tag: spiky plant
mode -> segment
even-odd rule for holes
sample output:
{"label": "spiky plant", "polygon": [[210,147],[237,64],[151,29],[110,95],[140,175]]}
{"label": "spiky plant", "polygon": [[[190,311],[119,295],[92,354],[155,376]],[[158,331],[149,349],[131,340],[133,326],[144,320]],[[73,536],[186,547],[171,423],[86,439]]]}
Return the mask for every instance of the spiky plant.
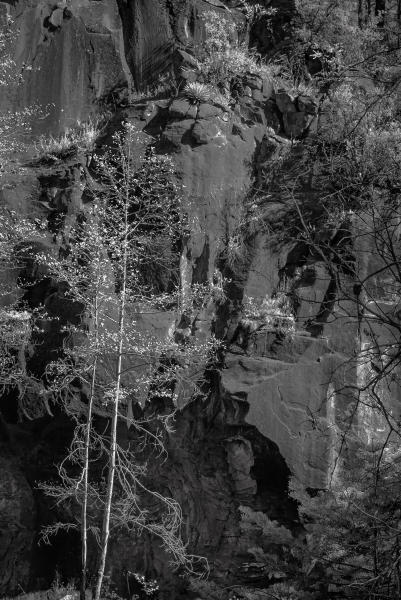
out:
{"label": "spiky plant", "polygon": [[190,82],[185,86],[184,90],[184,94],[191,102],[200,104],[201,103],[207,103],[211,101],[213,96],[213,91],[208,85],[198,82]]}

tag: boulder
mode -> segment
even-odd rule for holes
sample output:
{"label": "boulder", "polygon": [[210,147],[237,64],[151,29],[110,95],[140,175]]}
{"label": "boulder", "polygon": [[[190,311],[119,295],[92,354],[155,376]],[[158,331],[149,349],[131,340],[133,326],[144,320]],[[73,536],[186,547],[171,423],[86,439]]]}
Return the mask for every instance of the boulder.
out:
{"label": "boulder", "polygon": [[304,132],[307,128],[311,122],[312,116],[303,112],[288,112],[283,114],[283,118],[284,128],[286,135],[293,138],[299,138]]}
{"label": "boulder", "polygon": [[317,113],[317,106],[316,102],[312,97],[303,95],[299,95],[297,99],[297,103],[298,109],[300,112],[304,112],[311,115],[316,115]]}
{"label": "boulder", "polygon": [[275,102],[272,100],[268,100],[264,105],[264,114],[266,125],[271,128],[277,133],[281,130],[281,120]]}
{"label": "boulder", "polygon": [[204,120],[200,121],[197,121],[194,126],[192,132],[192,136],[197,144],[206,144],[212,141],[218,135],[220,130],[217,125],[213,122]]}
{"label": "boulder", "polygon": [[184,135],[190,131],[195,121],[191,119],[184,119],[184,120],[172,122],[167,125],[163,132],[163,136],[169,141],[175,145],[178,145],[182,142]]}
{"label": "boulder", "polygon": [[253,90],[258,89],[256,90],[261,90],[263,85],[262,80],[259,76],[255,75],[247,75],[244,79],[244,83],[248,86]]}
{"label": "boulder", "polygon": [[281,91],[276,92],[275,98],[277,106],[281,113],[283,114],[285,113],[296,112],[297,110],[293,97],[287,92],[283,90],[279,90]]}
{"label": "boulder", "polygon": [[194,70],[185,68],[181,70],[180,74],[182,78],[183,79],[188,83],[192,83],[198,80],[198,75]]}
{"label": "boulder", "polygon": [[60,28],[62,24],[64,17],[64,9],[62,8],[58,8],[52,12],[49,18],[49,22],[52,26],[56,28]]}
{"label": "boulder", "polygon": [[174,118],[183,119],[195,119],[197,112],[196,106],[185,99],[176,99],[169,105],[169,115]]}
{"label": "boulder", "polygon": [[274,87],[273,80],[267,77],[264,77],[262,81],[262,91],[263,95],[266,99],[270,99],[273,95],[274,91]]}
{"label": "boulder", "polygon": [[263,102],[264,98],[263,92],[257,89],[254,89],[252,93],[252,96],[253,100],[260,102]]}
{"label": "boulder", "polygon": [[187,52],[181,49],[177,49],[177,54],[181,60],[183,65],[191,67],[195,69],[197,69],[199,66],[197,59],[193,56]]}
{"label": "boulder", "polygon": [[220,116],[222,113],[222,109],[217,106],[216,106],[209,104],[203,103],[199,106],[197,116],[198,119],[205,119],[213,117]]}

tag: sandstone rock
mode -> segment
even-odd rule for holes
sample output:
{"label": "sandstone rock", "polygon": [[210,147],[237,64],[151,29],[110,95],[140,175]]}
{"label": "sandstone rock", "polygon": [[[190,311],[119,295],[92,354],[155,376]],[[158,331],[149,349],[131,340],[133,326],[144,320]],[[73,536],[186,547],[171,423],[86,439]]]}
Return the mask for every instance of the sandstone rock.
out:
{"label": "sandstone rock", "polygon": [[240,99],[239,108],[239,113],[241,117],[246,121],[247,125],[251,125],[258,124],[265,125],[266,123],[265,112],[263,108],[259,106],[255,106],[254,102],[250,98],[245,97]]}
{"label": "sandstone rock", "polygon": [[4,595],[20,593],[21,588],[27,588],[29,583],[32,557],[32,548],[35,536],[36,516],[35,504],[31,488],[20,470],[16,461],[4,454],[0,454],[0,590],[0,594]]}
{"label": "sandstone rock", "polygon": [[230,473],[233,479],[238,499],[242,502],[246,501],[250,502],[257,491],[257,484],[251,475],[251,469],[254,464],[254,457],[251,443],[246,439],[240,436],[236,436],[225,441],[227,457]]}
{"label": "sandstone rock", "polygon": [[64,17],[64,9],[62,8],[58,8],[52,12],[50,18],[49,17],[49,22],[53,27],[57,28],[61,27]]}
{"label": "sandstone rock", "polygon": [[311,115],[316,115],[317,111],[317,106],[316,102],[313,98],[309,96],[305,96],[301,95],[302,96],[298,96],[297,101],[298,109],[300,112],[304,112]]}
{"label": "sandstone rock", "polygon": [[262,91],[263,95],[266,99],[270,99],[273,95],[274,91],[274,87],[273,80],[267,77],[264,77],[262,81],[263,85],[262,86]]}
{"label": "sandstone rock", "polygon": [[254,104],[251,96],[248,96],[244,95],[239,98],[239,104],[242,106],[246,106],[253,107]]}
{"label": "sandstone rock", "polygon": [[[335,447],[335,432],[327,422],[326,402],[329,392],[329,382],[336,378],[339,384],[340,370],[335,371],[342,362],[341,355],[336,356],[329,353],[327,349],[321,354],[318,349],[319,363],[313,350],[310,356],[305,353],[291,363],[270,358],[256,358],[230,354],[226,356],[226,369],[222,371],[222,390],[225,395],[246,402],[249,408],[246,418],[247,422],[255,426],[264,436],[277,444],[291,472],[308,486],[315,488],[321,488],[326,486],[332,458],[332,452]],[[309,417],[314,414],[318,423],[321,418],[321,427],[316,427]]]}
{"label": "sandstone rock", "polygon": [[263,85],[262,80],[259,76],[253,75],[247,75],[244,79],[244,83],[248,86],[253,90],[258,89],[256,90],[261,90]]}
{"label": "sandstone rock", "polygon": [[173,118],[186,119],[196,119],[197,109],[195,105],[190,103],[188,100],[182,99],[176,99],[169,105],[169,113]]}
{"label": "sandstone rock", "polygon": [[216,138],[219,132],[219,129],[215,123],[213,122],[203,120],[201,121],[197,121],[194,126],[192,131],[192,135],[195,140],[198,144],[207,144]]}
{"label": "sandstone rock", "polygon": [[175,145],[179,145],[182,141],[185,134],[189,133],[195,121],[191,119],[185,119],[183,120],[169,123],[166,127],[163,132],[163,136],[169,141]]}
{"label": "sandstone rock", "polygon": [[263,94],[260,90],[256,89],[254,89],[252,93],[252,98],[256,101],[261,102],[264,100],[264,96]]}
{"label": "sandstone rock", "polygon": [[150,122],[153,118],[155,118],[158,112],[158,105],[154,102],[149,102],[145,107],[142,113],[141,117],[146,123]]}
{"label": "sandstone rock", "polygon": [[198,75],[194,70],[188,69],[182,69],[180,72],[180,76],[187,82],[192,83],[197,81],[198,79]]}
{"label": "sandstone rock", "polygon": [[290,137],[297,138],[301,136],[310,124],[312,119],[311,115],[309,115],[303,112],[288,112],[283,114],[283,120],[285,133]]}
{"label": "sandstone rock", "polygon": [[172,69],[174,56],[171,50],[175,40],[170,21],[170,14],[165,2],[159,2],[159,0],[137,0],[133,2],[120,3],[119,7],[124,34],[124,43],[128,66],[134,77],[136,87],[142,89],[156,83],[162,73],[165,73]]}
{"label": "sandstone rock", "polygon": [[241,124],[235,123],[234,125],[233,123],[232,131],[233,135],[238,135],[243,141],[248,142],[248,143],[252,141],[253,137],[253,133],[252,128],[246,126]]}
{"label": "sandstone rock", "polygon": [[183,64],[187,66],[189,66],[195,69],[197,69],[199,66],[197,59],[193,56],[187,52],[181,49],[177,49],[177,52],[181,59]]}
{"label": "sandstone rock", "polygon": [[197,118],[200,119],[205,119],[222,115],[222,110],[220,107],[209,104],[204,103],[199,106],[197,114]]}
{"label": "sandstone rock", "polygon": [[[93,110],[96,100],[131,78],[122,49],[121,38],[122,28],[117,6],[113,3],[86,3],[74,4],[74,14],[67,20],[65,10],[61,6],[52,11],[47,11],[41,16],[40,3],[36,1],[19,6],[15,21],[18,31],[16,42],[17,51],[17,67],[22,69],[23,64],[32,65],[32,71],[25,70],[23,81],[18,91],[17,104],[13,109],[33,104],[51,108],[46,118],[34,120],[32,124],[34,135],[51,133],[57,134],[78,121],[85,121]],[[48,16],[50,28],[43,27],[44,16]]]}
{"label": "sandstone rock", "polygon": [[268,100],[264,106],[264,113],[266,125],[271,128],[277,133],[279,132],[282,126],[278,110],[276,104],[273,100]]}
{"label": "sandstone rock", "polygon": [[275,100],[278,108],[282,114],[286,113],[295,112],[297,111],[295,104],[294,99],[287,91],[279,90],[275,95]]}

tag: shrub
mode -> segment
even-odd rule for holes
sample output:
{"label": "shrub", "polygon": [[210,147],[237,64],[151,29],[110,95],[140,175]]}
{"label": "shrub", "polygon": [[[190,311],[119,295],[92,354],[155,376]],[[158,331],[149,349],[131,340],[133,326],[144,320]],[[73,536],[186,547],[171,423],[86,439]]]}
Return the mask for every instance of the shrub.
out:
{"label": "shrub", "polygon": [[213,91],[208,85],[198,82],[191,82],[186,85],[184,89],[184,93],[192,102],[197,103],[206,103],[211,101],[213,96]]}
{"label": "shrub", "polygon": [[255,51],[251,50],[244,44],[239,43],[237,27],[230,19],[214,11],[208,11],[203,14],[207,38],[199,52],[198,58],[200,70],[206,82],[217,88],[225,83],[230,83],[233,78],[241,77],[248,73],[263,75],[272,75],[270,66],[263,62],[261,58]]}
{"label": "shrub", "polygon": [[80,151],[88,152],[94,149],[95,142],[101,131],[99,120],[90,120],[84,123],[78,123],[76,128],[72,129],[67,129],[63,134],[58,137],[51,136],[41,136],[35,146],[40,158],[58,158],[64,155]]}
{"label": "shrub", "polygon": [[224,254],[227,261],[228,266],[232,269],[246,257],[247,253],[247,246],[245,238],[243,232],[240,230],[236,230],[233,234],[229,236],[225,250]]}
{"label": "shrub", "polygon": [[244,308],[244,314],[245,318],[261,322],[263,327],[274,330],[280,333],[287,335],[293,334],[295,330],[295,318],[291,308],[290,303],[287,297],[284,293],[278,293],[273,297],[266,296],[261,299],[257,299],[250,297],[245,297]]}

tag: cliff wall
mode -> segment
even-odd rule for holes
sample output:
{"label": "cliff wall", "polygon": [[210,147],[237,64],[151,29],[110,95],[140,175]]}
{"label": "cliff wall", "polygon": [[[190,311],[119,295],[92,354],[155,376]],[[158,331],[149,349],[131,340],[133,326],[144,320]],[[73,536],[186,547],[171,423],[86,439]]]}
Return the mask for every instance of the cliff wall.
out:
{"label": "cliff wall", "polygon": [[[33,134],[57,134],[81,121],[107,113],[106,137],[125,120],[136,125],[159,152],[172,155],[184,190],[191,233],[181,256],[181,276],[194,283],[209,283],[217,270],[230,280],[225,305],[209,307],[196,319],[196,332],[215,331],[225,342],[224,356],[210,386],[208,399],[182,406],[168,442],[168,461],[152,475],[160,487],[182,503],[186,536],[191,550],[209,558],[213,580],[224,586],[252,583],[252,573],[244,570],[253,540],[242,532],[240,507],[245,505],[291,528],[296,526],[296,507],[287,494],[288,474],[294,474],[305,488],[324,489],[334,473],[337,445],[348,400],[346,393],[333,394],[358,375],[344,367],[359,345],[357,314],[344,329],[340,307],[330,300],[332,279],[320,257],[306,257],[302,245],[292,239],[285,202],[266,188],[253,232],[247,232],[244,252],[236,261],[227,261],[227,245],[238,233],[241,217],[255,183],[262,185],[273,173],[277,160],[300,161],[303,144],[318,133],[319,121],[316,98],[282,91],[267,77],[250,76],[242,82],[235,104],[228,108],[206,101],[196,106],[183,97],[171,97],[170,79],[179,77],[193,49],[205,37],[202,13],[212,9],[240,23],[245,19],[238,2],[213,0],[73,0],[66,2],[24,0],[11,4],[0,3],[3,12],[12,15],[16,27],[15,58],[25,77],[10,105],[16,109],[33,103],[46,107],[46,116],[33,124]],[[30,422],[19,422],[10,397],[1,400],[4,425],[2,448],[0,567],[0,594],[48,585],[57,568],[66,577],[75,575],[74,539],[59,538],[52,549],[37,546],[39,527],[53,518],[53,509],[34,488],[37,480],[46,478],[72,429],[64,417],[47,415]],[[16,182],[1,191],[2,202],[25,213],[72,220],[85,207],[89,157],[80,154],[48,165],[26,165]],[[148,539],[137,542],[122,537],[113,542],[108,568],[113,580],[123,587],[125,571],[144,570],[163,580],[167,589],[180,590],[162,551]],[[244,333],[241,305],[245,295],[261,299],[281,292],[296,299],[296,331],[289,340],[268,329]],[[290,0],[271,3],[279,11],[270,40],[258,30],[250,32],[266,52],[290,35],[294,6]],[[66,324],[74,319],[56,287],[51,284],[30,290],[30,306],[46,305]],[[57,331],[47,331],[46,346],[31,359],[38,371],[61,341]],[[279,243],[273,232],[278,225],[285,230]],[[161,76],[167,91],[157,89]]]}

